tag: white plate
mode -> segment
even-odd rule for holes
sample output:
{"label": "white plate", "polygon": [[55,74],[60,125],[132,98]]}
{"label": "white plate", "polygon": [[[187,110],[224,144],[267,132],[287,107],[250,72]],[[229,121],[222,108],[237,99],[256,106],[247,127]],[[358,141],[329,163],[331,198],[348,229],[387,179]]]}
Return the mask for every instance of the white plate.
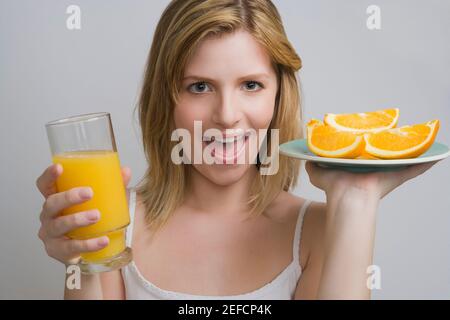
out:
{"label": "white plate", "polygon": [[382,171],[397,170],[415,164],[430,162],[443,159],[450,156],[450,151],[449,147],[441,143],[435,142],[433,144],[425,153],[415,158],[385,160],[353,159],[331,158],[318,156],[311,152],[308,147],[306,139],[299,139],[290,141],[281,145],[280,146],[280,154],[304,160],[315,162],[321,167],[334,168],[355,172],[365,172]]}

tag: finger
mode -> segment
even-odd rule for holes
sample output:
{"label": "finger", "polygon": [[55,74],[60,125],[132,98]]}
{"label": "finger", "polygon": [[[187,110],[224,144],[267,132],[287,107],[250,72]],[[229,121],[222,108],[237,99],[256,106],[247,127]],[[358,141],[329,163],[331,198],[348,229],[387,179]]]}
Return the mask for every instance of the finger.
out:
{"label": "finger", "polygon": [[100,212],[96,209],[86,211],[59,217],[51,221],[48,230],[48,235],[55,238],[60,237],[73,230],[81,227],[90,225],[96,223],[100,218]]}
{"label": "finger", "polygon": [[41,221],[45,221],[46,219],[50,219],[56,217],[60,211],[71,206],[84,202],[92,198],[93,194],[92,188],[88,187],[77,187],[66,191],[50,195],[44,203],[42,212],[41,213]]}
{"label": "finger", "polygon": [[305,169],[311,177],[312,176],[320,176],[324,174],[335,174],[339,172],[341,170],[337,169],[328,167],[323,167],[317,163],[311,161],[307,161],[305,164]]}
{"label": "finger", "polygon": [[71,239],[53,238],[49,238],[44,242],[45,245],[45,249],[48,255],[49,256],[65,264],[76,264],[80,261],[81,257],[79,253],[75,254],[66,251],[65,242]]}
{"label": "finger", "polygon": [[100,250],[105,247],[109,244],[109,238],[106,236],[102,236],[102,237],[84,240],[66,239],[62,241],[61,246],[62,251],[66,253],[67,255],[71,255],[78,254],[86,252],[92,252]]}
{"label": "finger", "polygon": [[393,174],[393,176],[398,175],[398,180],[400,181],[400,185],[411,179],[419,175],[420,175],[432,167],[438,161],[433,161],[435,162],[430,162],[412,165]]}
{"label": "finger", "polygon": [[122,167],[121,171],[123,180],[126,188],[131,179],[131,169],[128,167]]}
{"label": "finger", "polygon": [[36,181],[36,185],[39,190],[45,199],[52,194],[57,193],[56,186],[56,182],[57,178],[61,175],[63,171],[63,167],[59,164],[53,164],[46,169],[42,174],[42,175],[38,177]]}

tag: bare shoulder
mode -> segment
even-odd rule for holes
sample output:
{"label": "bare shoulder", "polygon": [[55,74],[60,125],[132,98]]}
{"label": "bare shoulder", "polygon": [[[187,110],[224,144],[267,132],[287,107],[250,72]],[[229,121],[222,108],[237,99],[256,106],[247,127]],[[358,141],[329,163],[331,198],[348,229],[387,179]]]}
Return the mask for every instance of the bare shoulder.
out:
{"label": "bare shoulder", "polygon": [[282,191],[271,203],[267,208],[266,211],[272,220],[281,223],[291,223],[297,219],[298,213],[306,199],[296,196],[286,191]]}
{"label": "bare shoulder", "polygon": [[[285,191],[282,191],[278,197],[273,201],[269,207],[269,211],[272,218],[281,221],[279,222],[296,220],[300,211],[300,210],[308,199],[306,199]],[[312,225],[310,226],[313,228],[319,227],[324,221],[326,210],[326,203],[311,201],[311,202],[305,213],[304,220],[304,224]]]}
{"label": "bare shoulder", "polygon": [[[312,201],[306,210],[303,217],[303,222],[301,228],[301,234],[299,250],[300,263],[303,269],[306,265],[312,252],[318,252],[319,254],[323,251],[326,217],[326,203]],[[273,202],[270,206],[270,216],[276,221],[282,223],[287,223],[293,226],[296,222],[302,206],[306,203],[307,199],[300,197],[288,192],[283,191]]]}

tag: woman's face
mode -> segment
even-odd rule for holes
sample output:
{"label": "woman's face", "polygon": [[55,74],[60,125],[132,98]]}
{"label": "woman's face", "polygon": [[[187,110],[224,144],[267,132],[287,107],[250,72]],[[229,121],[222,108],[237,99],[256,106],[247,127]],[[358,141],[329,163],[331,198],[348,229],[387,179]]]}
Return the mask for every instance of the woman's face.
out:
{"label": "woman's face", "polygon": [[[255,166],[258,146],[262,143],[262,139],[256,139],[257,147],[248,136],[249,129],[253,129],[258,133],[260,129],[268,129],[274,112],[277,89],[277,77],[269,56],[263,47],[247,31],[237,31],[234,33],[205,39],[199,45],[186,67],[180,93],[180,99],[174,110],[174,119],[176,128],[186,129],[190,132],[192,149],[190,158],[195,170],[214,183],[223,186],[237,182],[247,171],[251,166]],[[201,152],[211,156],[215,164],[206,164],[202,156],[202,164],[196,164],[194,160],[194,121],[199,121],[196,126],[201,122],[201,132],[203,142],[199,144]],[[208,138],[213,135],[204,132],[212,128],[218,129],[223,139],[216,138],[212,143]]]}

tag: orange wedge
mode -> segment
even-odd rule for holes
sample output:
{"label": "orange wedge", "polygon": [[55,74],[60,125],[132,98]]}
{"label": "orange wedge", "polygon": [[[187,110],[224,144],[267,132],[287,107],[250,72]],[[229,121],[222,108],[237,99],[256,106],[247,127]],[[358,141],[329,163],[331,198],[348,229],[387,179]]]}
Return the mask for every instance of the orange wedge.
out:
{"label": "orange wedge", "polygon": [[364,148],[364,142],[363,135],[357,135],[350,132],[339,131],[332,127],[324,124],[321,120],[313,119],[307,123],[307,141],[309,149],[315,154],[323,157],[340,158],[354,158],[360,155]]}
{"label": "orange wedge", "polygon": [[440,125],[439,120],[433,120],[425,123],[391,129],[376,133],[370,133],[364,134],[365,146],[365,151],[372,156],[384,159],[393,159],[414,158],[424,153],[433,143],[437,134]]}
{"label": "orange wedge", "polygon": [[329,113],[325,114],[324,121],[326,124],[338,130],[360,134],[366,133],[377,132],[395,127],[398,121],[399,115],[399,110],[397,107],[392,109],[388,109],[369,112],[346,114],[335,114]]}
{"label": "orange wedge", "polygon": [[379,160],[380,158],[374,156],[368,153],[364,150],[363,150],[360,155],[355,158],[355,159],[372,160]]}

